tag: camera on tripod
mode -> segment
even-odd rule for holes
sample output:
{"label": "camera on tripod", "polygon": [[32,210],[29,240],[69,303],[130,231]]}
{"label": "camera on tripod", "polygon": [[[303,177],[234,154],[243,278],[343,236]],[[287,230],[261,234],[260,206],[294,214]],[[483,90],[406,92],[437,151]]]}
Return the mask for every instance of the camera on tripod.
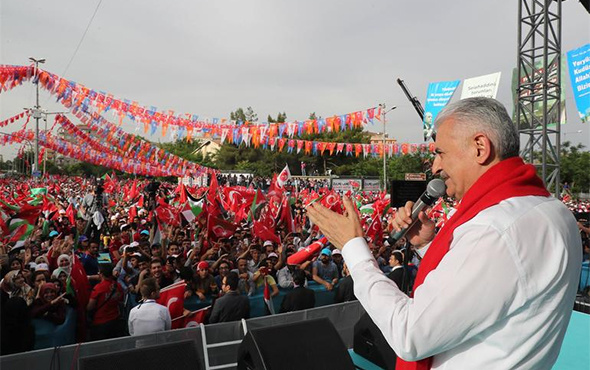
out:
{"label": "camera on tripod", "polygon": [[151,198],[155,198],[160,186],[160,184],[158,181],[154,180],[153,180],[147,185],[146,185],[145,189],[148,194],[149,197]]}

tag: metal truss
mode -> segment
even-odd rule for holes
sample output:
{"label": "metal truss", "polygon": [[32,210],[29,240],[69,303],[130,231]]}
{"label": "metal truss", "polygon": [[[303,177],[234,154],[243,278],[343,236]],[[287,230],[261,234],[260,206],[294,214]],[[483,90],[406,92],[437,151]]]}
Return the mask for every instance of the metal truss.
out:
{"label": "metal truss", "polygon": [[535,165],[546,186],[558,198],[560,194],[560,131],[561,117],[566,118],[561,101],[561,0],[519,0],[518,52],[518,75],[516,112],[515,118],[521,138],[527,140],[520,154],[526,161]]}

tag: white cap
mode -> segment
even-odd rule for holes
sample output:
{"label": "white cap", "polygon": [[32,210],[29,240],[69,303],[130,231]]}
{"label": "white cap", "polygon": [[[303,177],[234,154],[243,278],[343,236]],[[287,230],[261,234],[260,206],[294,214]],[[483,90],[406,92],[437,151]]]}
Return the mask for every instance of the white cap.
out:
{"label": "white cap", "polygon": [[37,264],[35,268],[36,271],[49,271],[49,266],[45,263],[39,263],[41,264]]}
{"label": "white cap", "polygon": [[265,247],[270,245],[271,247],[273,244],[273,242],[269,240],[268,240],[264,242],[263,246]]}
{"label": "white cap", "polygon": [[341,255],[341,251],[338,249],[334,249],[332,252],[332,256],[337,255]]}
{"label": "white cap", "polygon": [[138,247],[139,245],[139,243],[135,241],[133,242],[128,246],[133,247]]}

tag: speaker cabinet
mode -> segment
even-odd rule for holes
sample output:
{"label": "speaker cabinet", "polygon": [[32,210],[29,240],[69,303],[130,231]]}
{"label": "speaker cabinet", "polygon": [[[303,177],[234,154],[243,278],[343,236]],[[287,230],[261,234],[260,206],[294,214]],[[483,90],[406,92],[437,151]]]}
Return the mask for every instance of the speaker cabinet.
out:
{"label": "speaker cabinet", "polygon": [[355,369],[352,360],[344,343],[331,322],[326,318],[317,319],[250,330],[244,338],[238,350],[238,370],[287,370],[312,369],[325,370],[330,369],[351,370]]}
{"label": "speaker cabinet", "polygon": [[393,370],[396,366],[397,356],[385,339],[382,333],[374,323],[366,312],[355,325],[354,330],[353,348],[354,352],[382,368],[388,370]]}
{"label": "speaker cabinet", "polygon": [[154,370],[172,369],[177,370],[200,370],[200,363],[194,341],[182,341],[162,345],[150,346],[106,353],[104,354],[89,356],[80,358],[78,362],[78,370],[127,370],[131,369]]}

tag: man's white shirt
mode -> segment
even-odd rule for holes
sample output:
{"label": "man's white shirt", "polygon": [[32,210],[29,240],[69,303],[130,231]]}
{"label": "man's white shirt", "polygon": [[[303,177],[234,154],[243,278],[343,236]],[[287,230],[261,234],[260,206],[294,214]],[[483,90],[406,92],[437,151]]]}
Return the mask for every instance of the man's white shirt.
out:
{"label": "man's white shirt", "polygon": [[508,369],[517,368],[550,369],[557,358],[571,314],[581,267],[581,242],[573,215],[559,200],[552,198],[527,196],[511,198],[484,210],[472,219],[455,229],[450,249],[436,269],[430,272],[422,285],[415,290],[413,298],[409,298],[398,289],[394,282],[381,273],[363,238],[352,239],[344,247],[342,252],[354,280],[355,295],[380,329],[398,356],[410,361],[434,356],[433,369]]}
{"label": "man's white shirt", "polygon": [[130,335],[134,336],[148,334],[172,329],[171,328],[171,317],[168,308],[155,302],[155,300],[149,299],[130,310],[128,322],[129,331]]}

